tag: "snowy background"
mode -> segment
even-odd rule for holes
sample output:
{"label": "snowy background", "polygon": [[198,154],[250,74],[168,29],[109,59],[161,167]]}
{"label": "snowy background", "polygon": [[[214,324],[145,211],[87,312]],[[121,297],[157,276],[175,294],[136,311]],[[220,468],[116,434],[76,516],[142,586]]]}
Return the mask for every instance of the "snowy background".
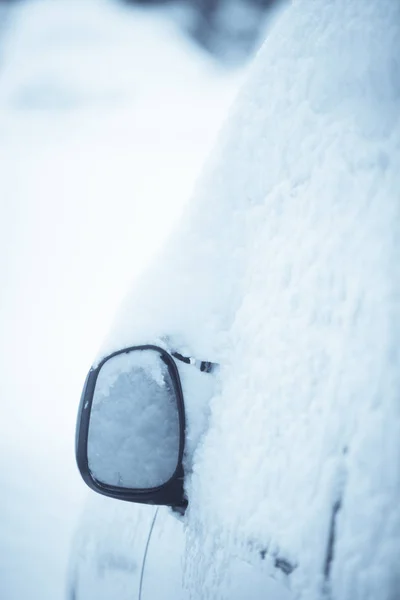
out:
{"label": "snowy background", "polygon": [[[183,351],[221,364],[217,387],[203,394],[193,372],[181,367],[188,420],[188,463],[192,471],[185,483],[190,500],[185,519],[185,583],[192,596],[217,600],[229,596],[227,564],[234,553],[259,563],[261,551],[265,573],[278,562],[291,566],[291,576],[280,574],[295,596],[315,600],[325,597],[343,600],[398,600],[400,536],[399,289],[399,204],[400,6],[391,0],[298,0],[282,19],[260,53],[227,128],[179,227],[154,263],[136,283],[100,353],[167,335]],[[80,2],[79,18],[70,10],[71,2],[37,0],[15,5],[2,35],[1,124],[1,197],[6,209],[1,224],[3,293],[2,298],[2,481],[1,596],[9,600],[25,598],[61,598],[69,541],[84,493],[72,459],[75,412],[83,377],[129,281],[143,269],[179,213],[243,73],[225,72],[182,38],[162,14],[132,13],[107,1]],[[104,557],[115,563],[128,530],[134,534],[142,512],[129,524],[128,510],[113,502],[118,527],[104,528]]]}
{"label": "snowy background", "polygon": [[0,597],[5,600],[57,600],[64,597],[64,580],[70,540],[86,491],[75,466],[73,442],[77,405],[86,372],[125,289],[160,244],[190,194],[195,179],[240,80],[242,70],[225,70],[188,40],[162,12],[143,11],[105,0],[31,0],[0,6],[1,29],[0,38],[0,266],[1,396]]}

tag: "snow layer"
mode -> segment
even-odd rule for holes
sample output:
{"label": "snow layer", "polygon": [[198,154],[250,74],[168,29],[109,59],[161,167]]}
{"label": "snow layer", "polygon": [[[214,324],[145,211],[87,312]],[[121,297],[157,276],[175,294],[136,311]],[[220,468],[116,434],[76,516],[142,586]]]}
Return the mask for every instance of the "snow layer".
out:
{"label": "snow layer", "polygon": [[[400,318],[399,227],[400,157],[400,4],[391,0],[297,0],[280,19],[259,54],[217,150],[176,233],[127,301],[101,353],[132,343],[154,342],[168,334],[176,347],[221,364],[218,388],[210,402],[204,394],[204,435],[198,430],[192,475],[187,478],[188,493],[186,583],[191,598],[225,598],[224,565],[230,553],[239,553],[252,561],[257,548],[271,561],[287,561],[294,571],[285,579],[296,597],[313,600],[324,594],[338,600],[397,600],[400,595],[400,359],[399,350]],[[193,384],[188,376],[184,385],[190,438],[194,428]]]}

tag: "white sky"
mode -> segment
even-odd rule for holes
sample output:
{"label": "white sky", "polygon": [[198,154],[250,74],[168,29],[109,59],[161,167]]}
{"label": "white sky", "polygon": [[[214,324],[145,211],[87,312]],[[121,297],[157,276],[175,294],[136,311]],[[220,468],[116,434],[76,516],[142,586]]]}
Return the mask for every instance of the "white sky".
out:
{"label": "white sky", "polygon": [[76,410],[85,374],[125,289],[163,239],[191,191],[192,185],[235,91],[240,73],[225,73],[189,44],[164,17],[126,9],[104,0],[30,0],[13,6],[1,38],[0,105],[0,260],[1,458],[0,597],[9,600],[56,600],[63,597],[63,576],[68,554],[68,543],[85,490],[75,467],[73,449]]}

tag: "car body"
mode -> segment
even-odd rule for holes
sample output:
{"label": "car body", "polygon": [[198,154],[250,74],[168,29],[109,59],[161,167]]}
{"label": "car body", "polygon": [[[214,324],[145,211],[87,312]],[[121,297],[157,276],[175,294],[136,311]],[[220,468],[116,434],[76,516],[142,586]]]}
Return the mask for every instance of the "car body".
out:
{"label": "car body", "polygon": [[[68,599],[75,600],[95,597],[101,600],[116,598],[121,600],[144,599],[155,600],[169,598],[182,599],[187,598],[186,580],[193,576],[185,567],[186,541],[184,518],[164,507],[118,504],[118,510],[111,510],[108,501],[91,502],[87,507],[74,543],[74,555],[69,576]],[[209,580],[203,582],[203,595],[210,594],[217,578],[233,600],[242,600],[250,591],[254,599],[269,597],[279,600],[289,600],[291,596],[288,586],[289,582],[285,574],[272,568],[257,551],[249,548],[246,556],[232,556],[224,569],[214,568],[211,561],[208,572]]]}
{"label": "car body", "polygon": [[[400,274],[398,268],[398,203],[400,163],[399,83],[398,54],[400,19],[398,3],[370,1],[295,3],[279,20],[254,64],[216,152],[182,220],[166,247],[129,296],[92,368],[93,373],[115,353],[150,345],[167,353],[179,377],[185,410],[185,450],[182,457],[184,499],[189,503],[178,512],[161,507],[154,522],[154,508],[132,507],[131,511],[147,511],[145,529],[136,548],[142,598],[236,598],[275,598],[396,599],[400,589],[398,558],[400,549],[399,356],[398,351]],[[174,505],[170,498],[163,503],[157,486],[141,500],[133,489],[131,500]],[[196,360],[219,365],[209,374],[196,368]],[[84,600],[91,594],[75,583],[75,599]],[[81,404],[90,409],[94,390]],[[173,357],[174,353],[190,358],[187,363]],[[114,485],[114,497],[123,497],[118,485]],[[83,574],[76,566],[74,582]]]}

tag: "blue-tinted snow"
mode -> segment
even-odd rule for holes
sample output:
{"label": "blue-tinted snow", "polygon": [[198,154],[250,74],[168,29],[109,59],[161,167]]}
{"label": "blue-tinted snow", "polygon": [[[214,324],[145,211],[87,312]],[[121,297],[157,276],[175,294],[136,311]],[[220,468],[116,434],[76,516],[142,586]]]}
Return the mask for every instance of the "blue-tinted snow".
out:
{"label": "blue-tinted snow", "polygon": [[[230,553],[251,557],[253,548],[263,549],[266,565],[280,559],[296,567],[287,580],[295,596],[313,600],[325,593],[340,600],[397,599],[400,593],[400,403],[399,212],[400,176],[400,4],[391,0],[315,1],[297,1],[278,22],[258,56],[229,123],[179,227],[127,301],[101,353],[132,343],[155,342],[168,334],[175,345],[196,356],[221,363],[220,378],[211,400],[204,394],[204,435],[199,434],[192,461],[193,471],[186,483],[189,499],[185,582],[190,598],[225,598],[224,566]],[[192,410],[194,385],[189,374],[184,384],[189,437],[195,424]]]}
{"label": "blue-tinted snow", "polygon": [[[277,558],[298,566],[286,581],[300,598],[318,599],[323,582],[334,503],[342,500],[335,522],[334,560],[329,571],[333,598],[398,600],[398,558],[400,550],[399,479],[399,247],[399,7],[397,2],[371,0],[297,1],[278,24],[259,56],[234,114],[183,221],[152,267],[134,290],[101,352],[142,341],[168,343],[194,356],[222,363],[217,383],[181,364],[188,416],[188,464],[194,469],[186,484],[191,504],[186,518],[187,550],[184,581],[192,598],[223,598],[227,590],[225,565],[231,553],[255,562],[259,550],[265,551],[264,570],[270,573]],[[8,419],[2,422],[2,441],[8,461],[3,481],[2,512],[9,526],[3,532],[1,585],[7,598],[58,596],[66,518],[72,498],[60,484],[57,435],[73,440],[72,411],[59,414],[48,461],[48,444],[42,441],[47,408],[30,398],[52,398],[61,385],[66,399],[77,398],[87,362],[122,285],[136,267],[128,240],[141,234],[133,229],[131,184],[140,197],[150,182],[148,223],[154,224],[152,197],[163,198],[167,209],[171,198],[187,194],[195,167],[158,162],[157,177],[146,167],[137,186],[129,176],[133,161],[152,157],[152,146],[130,147],[131,134],[154,121],[153,140],[158,140],[158,112],[145,94],[136,131],[118,96],[118,111],[105,111],[103,97],[96,112],[86,102],[96,84],[80,78],[75,92],[59,105],[61,82],[52,89],[22,78],[9,71],[7,89],[2,88],[2,131],[8,138],[1,150],[2,191],[14,206],[2,221],[2,241],[17,272],[5,271],[9,295],[2,298],[6,309],[15,308],[17,328],[7,318],[3,328],[3,387]],[[140,558],[135,553],[153,516],[140,506],[134,514],[128,507],[97,496],[81,524],[90,533],[76,554],[88,560],[86,590],[91,591],[105,572],[102,591],[129,596],[132,590],[129,574],[137,575]],[[8,368],[10,357],[20,357],[23,344],[25,357],[45,356],[46,378],[33,359],[23,361],[23,374]],[[32,35],[32,72],[41,70],[50,52],[36,53],[40,35]],[[45,21],[43,0],[20,15],[25,28],[40,6],[35,28]],[[193,95],[179,110],[187,123],[193,121],[189,108],[201,91],[193,83]],[[149,235],[140,237],[140,253],[152,250]],[[51,475],[58,497],[50,494],[47,464],[55,465]],[[117,15],[113,10],[98,18],[108,26]],[[61,249],[69,237],[75,250],[67,257]],[[70,4],[60,3],[60,22],[64,23]],[[113,79],[113,94],[119,96],[120,70]],[[160,145],[160,157],[171,157],[170,144]],[[80,347],[76,363],[69,363],[70,349]],[[55,119],[37,109],[52,104]],[[38,237],[31,229],[51,220]],[[9,433],[8,423],[17,423],[19,437]],[[15,45],[9,58],[22,66]],[[106,298],[103,279],[115,296]],[[55,199],[63,199],[62,220]],[[33,194],[42,201],[26,204]],[[21,448],[21,436],[30,453]],[[91,268],[101,263],[101,273]],[[91,227],[95,213],[97,229]]]}

